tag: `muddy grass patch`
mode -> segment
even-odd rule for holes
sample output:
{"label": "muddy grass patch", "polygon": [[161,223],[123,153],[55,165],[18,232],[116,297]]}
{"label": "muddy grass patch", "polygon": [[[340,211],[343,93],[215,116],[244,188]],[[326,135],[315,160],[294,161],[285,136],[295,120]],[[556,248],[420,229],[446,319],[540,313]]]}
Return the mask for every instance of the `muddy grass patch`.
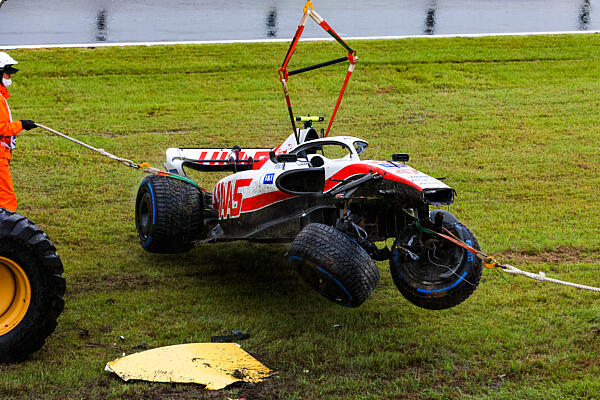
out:
{"label": "muddy grass patch", "polygon": [[566,264],[595,263],[600,262],[600,252],[594,251],[588,249],[559,246],[555,250],[543,251],[516,251],[508,250],[500,253],[497,258],[503,262],[525,264]]}

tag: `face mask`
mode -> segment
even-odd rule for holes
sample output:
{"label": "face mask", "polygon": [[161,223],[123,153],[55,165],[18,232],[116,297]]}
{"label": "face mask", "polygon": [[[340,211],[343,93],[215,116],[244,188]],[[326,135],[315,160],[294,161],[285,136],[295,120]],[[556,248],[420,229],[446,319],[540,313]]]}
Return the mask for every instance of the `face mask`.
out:
{"label": "face mask", "polygon": [[10,79],[2,78],[2,82],[3,86],[5,86],[7,88],[12,84],[12,80]]}

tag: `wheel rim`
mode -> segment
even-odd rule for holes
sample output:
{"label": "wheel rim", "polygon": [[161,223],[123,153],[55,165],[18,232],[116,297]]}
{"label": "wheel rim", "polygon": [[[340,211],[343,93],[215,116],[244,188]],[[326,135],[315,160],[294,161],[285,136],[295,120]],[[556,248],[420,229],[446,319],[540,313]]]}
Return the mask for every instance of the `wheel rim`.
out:
{"label": "wheel rim", "polygon": [[23,319],[29,307],[31,299],[31,288],[29,280],[22,268],[17,263],[10,259],[4,257],[0,257],[0,336],[9,332],[17,326]]}
{"label": "wheel rim", "polygon": [[418,282],[426,286],[430,286],[445,285],[448,281],[452,281],[459,277],[463,265],[464,251],[460,248],[451,244],[447,244],[439,241],[436,246],[431,245],[425,249],[419,260],[406,263],[403,273],[410,276],[413,281]]}
{"label": "wheel rim", "polygon": [[[421,248],[413,250],[419,256],[418,261],[402,253],[401,257],[397,248],[395,252],[395,261],[390,264],[394,279],[399,279],[416,289],[425,293],[451,290],[456,283],[462,281],[467,275],[469,266],[465,259],[467,251],[447,241],[431,238],[426,240]],[[463,234],[456,224],[448,224],[444,223],[444,227],[461,240],[466,240]]]}

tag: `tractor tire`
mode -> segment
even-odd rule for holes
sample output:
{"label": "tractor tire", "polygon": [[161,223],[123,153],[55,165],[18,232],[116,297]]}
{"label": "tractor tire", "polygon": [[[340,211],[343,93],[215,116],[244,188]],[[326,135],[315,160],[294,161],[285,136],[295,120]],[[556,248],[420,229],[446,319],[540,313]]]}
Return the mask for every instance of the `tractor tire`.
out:
{"label": "tractor tire", "polygon": [[188,251],[193,247],[193,242],[201,235],[203,224],[203,198],[195,187],[183,181],[158,175],[149,175],[143,179],[139,188],[136,201],[135,221],[139,239],[142,246],[146,251],[163,254],[182,253]]}
{"label": "tractor tire", "polygon": [[[482,262],[470,252],[448,241],[440,241],[437,246],[433,246],[416,261],[402,250],[394,243],[390,265],[391,274],[395,284],[403,296],[415,305],[426,309],[435,310],[445,309],[458,305],[471,295],[479,283],[482,271]],[[479,250],[479,245],[474,235],[449,212],[442,210],[435,210],[430,212],[430,219],[435,220],[435,214],[442,213],[443,217],[443,226],[464,242],[474,248]]]}
{"label": "tractor tire", "polygon": [[347,235],[335,228],[324,224],[310,223],[297,236],[288,250],[289,259],[292,264],[296,266],[305,280],[322,295],[332,301],[346,307],[357,307],[367,300],[379,281],[379,271],[375,263],[364,249],[355,241]]}
{"label": "tractor tire", "polygon": [[0,363],[24,361],[28,356],[42,347],[46,339],[57,327],[57,319],[64,307],[65,280],[62,276],[63,266],[54,246],[46,234],[36,225],[28,219],[14,212],[0,208]]}

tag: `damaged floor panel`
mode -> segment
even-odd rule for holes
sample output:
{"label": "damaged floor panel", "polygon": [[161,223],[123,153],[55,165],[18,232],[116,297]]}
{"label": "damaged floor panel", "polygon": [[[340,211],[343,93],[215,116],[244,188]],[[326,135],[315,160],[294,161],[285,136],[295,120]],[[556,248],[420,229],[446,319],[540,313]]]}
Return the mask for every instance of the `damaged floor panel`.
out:
{"label": "damaged floor panel", "polygon": [[123,381],[136,380],[155,382],[182,383],[195,383],[205,385],[208,390],[219,390],[233,383],[241,381],[254,384],[259,382],[275,373],[257,360],[235,343],[193,343],[158,348],[126,356],[107,363],[105,370],[116,373]]}

